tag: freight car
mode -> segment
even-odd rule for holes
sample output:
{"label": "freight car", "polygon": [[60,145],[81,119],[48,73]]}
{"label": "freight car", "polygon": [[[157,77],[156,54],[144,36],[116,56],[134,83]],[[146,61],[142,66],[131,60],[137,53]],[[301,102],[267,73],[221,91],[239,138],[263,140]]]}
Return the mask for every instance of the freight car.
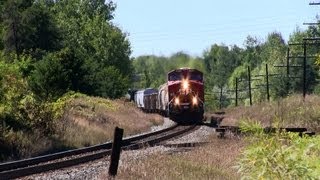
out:
{"label": "freight car", "polygon": [[200,121],[203,119],[204,107],[204,88],[203,73],[195,69],[185,68],[181,68],[172,71],[168,73],[167,79],[166,83],[160,86],[158,90],[150,88],[142,90],[136,91],[132,91],[130,95],[134,95],[134,100],[138,107],[147,112],[157,112],[163,115],[167,116],[171,119],[179,123],[194,121]]}
{"label": "freight car", "polygon": [[135,92],[134,95],[134,101],[138,108],[140,108],[145,111],[147,112],[151,112],[156,111],[156,102],[158,91],[157,89],[148,88],[146,89],[140,90]]}
{"label": "freight car", "polygon": [[159,88],[157,100],[157,111],[162,115],[166,117],[168,117],[169,116],[168,107],[169,98],[168,93],[168,87],[167,83],[164,84],[159,87]]}

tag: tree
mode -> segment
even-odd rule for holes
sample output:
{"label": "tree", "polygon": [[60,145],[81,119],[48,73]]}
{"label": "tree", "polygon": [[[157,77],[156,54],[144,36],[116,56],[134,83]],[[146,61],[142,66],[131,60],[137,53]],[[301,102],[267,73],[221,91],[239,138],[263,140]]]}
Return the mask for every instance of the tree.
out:
{"label": "tree", "polygon": [[[318,67],[315,66],[315,63],[316,59],[312,58],[307,58],[306,67],[307,71],[306,72],[306,76],[307,92],[312,92],[315,87],[317,84],[316,79],[317,79],[319,75],[317,72]],[[302,77],[300,78],[290,79],[290,83],[291,87],[294,92],[302,92],[303,88],[303,68],[291,68],[291,69],[290,73],[297,77]],[[296,29],[296,31],[291,35],[289,39],[289,43],[303,42],[303,38],[307,37],[311,37],[315,35],[317,35],[316,29],[312,28],[313,29],[309,29],[305,31],[303,31],[300,29]],[[302,56],[303,54],[303,47],[302,45],[300,46],[290,46],[290,55],[293,56]],[[306,51],[307,49],[307,56],[310,56],[315,55],[319,53],[319,49],[315,46],[310,46],[308,45]],[[303,67],[303,59],[301,58],[292,58],[290,63],[293,64],[297,64]]]}
{"label": "tree", "polygon": [[84,31],[82,31],[82,36],[86,39],[82,45],[86,48],[85,52],[90,56],[90,60],[94,61],[104,67],[109,66],[113,66],[117,68],[123,74],[130,76],[132,69],[130,59],[131,50],[130,48],[130,44],[126,38],[125,34],[120,31],[120,29],[110,23],[105,22],[101,16],[95,16],[92,20],[85,23],[84,26]]}
{"label": "tree", "polygon": [[22,21],[24,29],[23,30],[23,36],[21,44],[22,48],[27,51],[36,58],[40,59],[42,54],[45,54],[40,52],[42,51],[47,52],[51,52],[59,50],[61,46],[60,42],[61,38],[60,30],[58,28],[50,10],[45,4],[35,3],[23,12],[22,17]]}
{"label": "tree", "polygon": [[135,88],[146,88],[150,87],[157,88],[162,84],[165,82],[166,76],[166,71],[165,67],[168,62],[168,59],[166,58],[154,56],[140,56],[133,60],[133,66],[135,70],[134,72],[137,77],[139,77],[138,82],[135,82]]}
{"label": "tree", "polygon": [[209,93],[216,93],[216,91],[220,91],[219,92],[220,107],[222,107],[222,100],[225,99],[224,96],[227,85],[228,80],[232,72],[236,67],[235,63],[239,61],[238,58],[234,52],[230,51],[228,47],[224,45],[219,45],[215,44],[213,45],[212,45],[210,50],[204,52],[204,63],[207,67],[206,68],[206,77],[207,81],[206,82],[206,88]]}
{"label": "tree", "polygon": [[[265,75],[266,71],[265,67],[268,63],[268,74],[277,74],[277,76],[269,76],[269,84],[271,84],[270,88],[270,92],[271,98],[275,98],[287,96],[288,92],[287,86],[289,81],[286,76],[286,69],[284,68],[275,67],[275,65],[286,65],[286,54],[287,46],[280,32],[273,32],[268,34],[266,41],[260,45],[260,58],[262,63],[255,68],[252,72],[254,74],[260,74]],[[256,85],[265,85],[260,87],[262,88],[256,89],[253,93],[253,99],[257,101],[262,101],[267,99],[266,86],[266,78],[264,77],[257,81],[253,81],[252,86],[255,87],[259,87]]]}
{"label": "tree", "polygon": [[[118,70],[121,77],[128,78],[132,76],[133,69],[130,59],[131,50],[129,41],[127,39],[125,34],[119,28],[112,24],[110,20],[113,18],[113,13],[115,6],[112,2],[105,3],[101,0],[83,0],[85,1],[71,0],[70,1],[62,0],[56,2],[54,7],[55,17],[59,27],[63,33],[63,45],[74,51],[76,57],[81,59],[84,63],[83,67],[86,72],[82,86],[80,87],[80,91],[91,95],[98,95],[108,96],[101,89],[97,91],[98,86],[102,84],[106,86],[107,83],[113,84],[116,79],[101,78],[101,71],[105,72],[110,66]],[[110,94],[110,97],[115,97],[115,94]],[[109,82],[102,83],[103,79]],[[96,82],[98,77],[100,83]],[[130,84],[129,80],[125,82]]]}
{"label": "tree", "polygon": [[11,0],[13,1],[8,1],[4,2],[3,7],[1,13],[2,24],[3,28],[2,37],[4,48],[7,52],[9,52],[13,51],[17,54],[18,58],[22,50],[21,46],[20,46],[22,35],[21,13],[25,8],[30,6],[30,4],[24,4],[22,0]]}
{"label": "tree", "polygon": [[236,66],[235,62],[238,62],[237,55],[236,57],[234,53],[231,53],[231,52],[227,46],[214,44],[209,51],[205,51],[204,56],[204,63],[207,67],[206,66],[207,72],[207,77],[209,80],[208,84],[222,88],[226,83],[229,77]]}
{"label": "tree", "polygon": [[48,100],[57,98],[65,93],[69,90],[78,91],[83,83],[84,79],[85,72],[83,68],[83,60],[75,58],[75,55],[73,51],[69,49],[64,49],[54,53],[50,53],[44,57],[41,61],[37,62],[35,66],[35,69],[31,75],[29,82],[31,89],[41,98]]}
{"label": "tree", "polygon": [[129,81],[128,77],[122,75],[118,69],[114,67],[110,66],[103,69],[99,72],[97,73],[96,80],[96,88],[94,94],[104,97],[114,98],[118,98],[122,96],[128,90],[129,86]]}
{"label": "tree", "polygon": [[242,53],[241,57],[243,63],[247,63],[251,68],[254,68],[260,65],[262,61],[261,58],[261,44],[256,37],[248,36],[244,44],[246,48],[245,49]]}
{"label": "tree", "polygon": [[10,1],[6,1],[3,6],[4,7],[1,13],[3,20],[2,26],[3,26],[2,38],[4,43],[3,42],[3,47],[8,54],[13,52],[19,57],[23,51],[24,51],[40,59],[43,54],[38,52],[45,51],[51,51],[56,50],[60,47],[58,42],[60,35],[52,16],[50,9],[44,4],[30,0],[26,1],[20,0],[14,0]]}

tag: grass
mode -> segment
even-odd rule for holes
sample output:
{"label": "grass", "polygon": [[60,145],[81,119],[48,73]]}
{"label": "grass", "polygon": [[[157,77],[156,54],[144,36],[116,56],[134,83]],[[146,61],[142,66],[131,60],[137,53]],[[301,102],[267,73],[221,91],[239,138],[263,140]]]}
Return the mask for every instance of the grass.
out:
{"label": "grass", "polygon": [[[49,135],[37,130],[30,131],[16,130],[0,127],[0,132],[5,136],[4,140],[0,139],[0,161],[16,160],[59,151],[83,147],[103,143],[113,139],[114,128],[117,126],[124,129],[124,135],[127,136],[143,132],[149,131],[152,126],[163,123],[163,119],[160,115],[154,114],[145,114],[132,103],[122,100],[113,100],[96,97],[92,97],[77,93],[73,94],[71,93],[64,96],[48,106],[53,108],[53,122],[48,124],[53,133]],[[42,120],[39,122],[47,122]]]}
{"label": "grass", "polygon": [[281,127],[304,127],[311,131],[320,132],[320,97],[315,95],[309,95],[304,99],[299,95],[294,95],[274,102],[257,104],[250,107],[237,107],[226,110],[227,116],[224,123],[233,123],[236,125],[246,125],[246,130],[253,130],[254,133],[246,138],[248,145],[241,154],[238,164],[238,169],[243,179],[318,179],[320,174],[319,157],[319,148],[320,146],[319,135],[312,137],[300,137],[294,133],[278,132],[274,134],[264,134],[258,127],[262,128],[266,126]]}
{"label": "grass", "polygon": [[[123,166],[120,165],[117,179],[238,179],[239,176],[233,166],[236,166],[236,159],[244,145],[244,144],[241,140],[231,139],[230,140],[218,139],[215,135],[208,139],[211,143],[202,147],[195,148],[194,150],[182,153],[175,153],[171,154],[165,153],[156,154],[151,157],[138,159],[133,162],[125,162]],[[101,178],[106,177],[102,173]]]}
{"label": "grass", "polygon": [[[283,136],[271,135],[256,137],[253,133],[251,137],[240,139],[219,139],[214,136],[209,139],[210,143],[204,147],[200,147],[188,152],[171,154],[165,153],[159,153],[143,158],[137,159],[132,162],[128,161],[120,165],[117,179],[242,179],[240,178],[255,179],[273,177],[280,179],[288,177],[296,178],[296,172],[302,174],[307,171],[311,177],[317,177],[318,169],[314,171],[317,166],[313,166],[319,161],[317,157],[319,149],[314,149],[311,153],[310,149],[318,147],[318,136],[314,139],[304,139],[295,135],[293,140],[284,139]],[[242,106],[226,109],[226,117],[223,121],[224,125],[239,125],[241,119],[249,122],[253,125],[291,127],[305,127],[310,130],[319,132],[320,128],[320,96],[309,95],[304,99],[299,95],[294,95],[274,102],[265,102],[248,107]],[[292,176],[287,176],[286,172],[290,172]],[[101,178],[107,177],[105,174],[101,174]],[[206,115],[210,118],[210,112]],[[309,166],[302,166],[307,163]],[[283,170],[281,173],[278,167]],[[258,176],[264,173],[265,176]],[[275,172],[275,176],[271,173]],[[277,170],[271,169],[276,168]]]}
{"label": "grass", "polygon": [[76,147],[80,147],[92,145],[112,140],[115,126],[117,126],[124,129],[124,135],[127,136],[143,132],[150,130],[151,126],[163,123],[163,120],[161,116],[154,114],[144,114],[141,110],[137,109],[133,103],[122,100],[111,100],[95,97],[84,96],[75,99],[68,104],[67,109],[64,113],[59,125],[59,133],[57,134],[57,138],[63,141],[65,146]]}
{"label": "grass", "polygon": [[0,159],[8,161],[23,158],[34,156],[36,154],[41,154],[41,152],[45,152],[50,148],[52,147],[52,142],[49,138],[44,136],[39,132],[37,131],[32,133],[32,134],[21,131],[14,131],[12,129],[8,130],[5,130],[6,134],[6,141],[4,142],[5,141],[0,142]]}
{"label": "grass", "polygon": [[227,118],[222,123],[229,124],[238,125],[240,119],[249,119],[253,121],[258,121],[264,126],[268,126],[277,125],[281,127],[305,127],[312,131],[320,132],[320,97],[315,95],[308,95],[304,100],[301,95],[292,95],[292,96],[273,102],[264,102],[259,104],[255,104],[251,107],[246,107],[242,106],[226,109]]}
{"label": "grass", "polygon": [[[244,179],[319,179],[320,175],[320,157],[319,159],[320,151],[320,136],[315,136],[311,137],[307,136],[300,137],[297,133],[283,132],[277,132],[273,134],[266,134],[261,131],[257,131],[258,125],[254,125],[251,130],[247,125],[246,129],[252,132],[251,136],[245,137],[249,145],[245,149],[240,158],[237,167],[239,171]],[[259,129],[262,129],[261,125]]]}

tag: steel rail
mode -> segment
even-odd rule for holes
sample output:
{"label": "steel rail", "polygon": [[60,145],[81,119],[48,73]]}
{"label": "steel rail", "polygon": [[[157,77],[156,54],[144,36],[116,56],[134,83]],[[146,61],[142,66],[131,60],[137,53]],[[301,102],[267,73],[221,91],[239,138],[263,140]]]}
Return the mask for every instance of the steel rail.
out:
{"label": "steel rail", "polygon": [[[263,130],[264,133],[274,133],[278,131],[283,132],[288,132],[299,133],[300,136],[305,135],[311,136],[315,135],[315,132],[308,131],[307,128],[299,127],[282,127],[278,128],[272,127],[264,127]],[[246,132],[242,132],[240,127],[238,126],[219,126],[215,128],[216,132],[220,133],[220,136],[223,137],[225,132],[228,131],[239,134],[244,133]]]}
{"label": "steel rail", "polygon": [[30,175],[48,171],[53,170],[59,169],[76,165],[99,159],[111,154],[111,150],[104,150],[104,151],[97,153],[79,157],[72,159],[44,164],[37,165],[33,166],[30,166],[12,170],[0,172],[0,180],[5,179],[12,179]]}
{"label": "steel rail", "polygon": [[[18,168],[13,169],[9,169],[5,171],[0,172],[0,179],[9,179],[21,177],[48,171],[50,170],[54,170],[72,166],[91,161],[102,158],[106,156],[111,154],[111,149],[107,149],[93,154],[89,154],[71,159],[43,164],[39,164],[27,167],[25,166]],[[123,145],[122,149],[127,150],[138,149],[145,146],[153,146],[163,141],[167,140],[185,133],[194,129],[197,125],[190,126],[185,128],[181,130],[174,131],[174,129],[180,126],[177,125],[158,131],[141,135],[142,136],[136,136],[127,138],[123,141]],[[160,134],[170,131],[168,132],[175,131],[174,132],[163,135]],[[141,141],[141,139],[149,138],[149,140]],[[153,138],[150,138],[152,136],[157,136]],[[112,142],[111,145],[112,147]],[[64,156],[67,157],[69,156]]]}
{"label": "steel rail", "polygon": [[[54,160],[59,159],[66,157],[71,156],[87,153],[104,149],[111,149],[112,145],[112,144],[111,140],[109,142],[97,145],[71,150],[56,153],[42,156],[15,161],[13,161],[5,163],[0,164],[0,172],[5,171],[12,169],[20,168],[37,164]],[[175,125],[158,131],[155,131],[150,133],[146,133],[141,135],[137,135],[126,138],[123,140],[123,144],[125,145],[130,142],[133,141],[144,138],[148,137],[165,132],[165,131],[169,131],[177,127],[179,125]]]}
{"label": "steel rail", "polygon": [[192,126],[187,127],[181,130],[167,134],[144,141],[139,141],[135,143],[133,143],[129,145],[122,148],[122,149],[127,150],[131,150],[138,149],[142,147],[149,146],[151,147],[156,145],[161,142],[172,138],[174,137],[178,137],[178,136],[183,134],[192,130],[196,127],[197,127],[196,125],[192,125]]}

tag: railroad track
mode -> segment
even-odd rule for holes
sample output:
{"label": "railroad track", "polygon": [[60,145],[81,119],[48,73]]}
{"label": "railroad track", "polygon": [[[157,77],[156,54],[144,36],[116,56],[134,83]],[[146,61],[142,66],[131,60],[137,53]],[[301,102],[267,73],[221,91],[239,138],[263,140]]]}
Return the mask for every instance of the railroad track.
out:
{"label": "railroad track", "polygon": [[[307,128],[295,127],[289,128],[282,128],[284,127],[279,128],[269,127],[265,127],[264,129],[263,127],[263,132],[266,133],[274,133],[278,131],[287,132],[291,132],[298,133],[300,137],[301,136],[306,135],[311,136],[315,135],[315,132],[311,131],[308,131]],[[224,137],[224,136],[226,132],[230,132],[234,134],[240,134],[244,133],[245,135],[245,132],[242,132],[240,127],[236,126],[216,126],[218,127],[214,127],[217,133],[218,133],[218,137]]]}
{"label": "railroad track", "polygon": [[[5,179],[12,179],[53,170],[59,169],[76,165],[99,159],[109,155],[111,155],[112,142],[108,142],[103,144],[67,151],[27,159],[0,164],[0,180]],[[189,132],[196,129],[199,126],[195,125],[183,126],[179,125],[175,125],[168,128],[153,132],[135,136],[130,137],[123,139],[122,144],[122,150],[130,150],[137,149],[148,146],[154,146],[164,141],[180,136]]]}

